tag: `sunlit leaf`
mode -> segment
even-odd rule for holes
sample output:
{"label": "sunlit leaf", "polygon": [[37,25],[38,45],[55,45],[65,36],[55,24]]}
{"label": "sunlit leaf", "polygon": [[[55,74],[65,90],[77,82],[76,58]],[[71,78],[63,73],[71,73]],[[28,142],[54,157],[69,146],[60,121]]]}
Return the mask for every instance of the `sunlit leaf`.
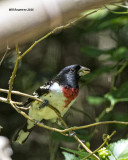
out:
{"label": "sunlit leaf", "polygon": [[74,150],[67,148],[62,147],[60,148],[71,153],[75,154],[84,158],[85,157],[89,155],[90,154],[86,152],[81,150],[80,151]]}
{"label": "sunlit leaf", "polygon": [[65,152],[62,152],[64,156],[65,160],[81,160],[78,158],[73,154]]}
{"label": "sunlit leaf", "polygon": [[126,140],[121,139],[121,140],[118,141],[114,143],[111,143],[108,148],[108,151],[109,149],[112,153],[110,157],[109,155],[109,159],[112,160],[116,160],[114,159],[121,160],[128,160],[128,139]]}

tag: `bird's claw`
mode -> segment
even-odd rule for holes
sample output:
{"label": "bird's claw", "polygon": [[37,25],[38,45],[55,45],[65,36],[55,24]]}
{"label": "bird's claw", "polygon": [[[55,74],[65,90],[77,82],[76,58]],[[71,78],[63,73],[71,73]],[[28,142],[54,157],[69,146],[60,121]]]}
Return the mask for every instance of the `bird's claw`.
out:
{"label": "bird's claw", "polygon": [[36,120],[34,120],[34,126],[38,125],[36,124],[40,122]]}
{"label": "bird's claw", "polygon": [[44,108],[46,106],[48,106],[49,102],[49,101],[45,99],[41,105],[40,104],[39,109]]}
{"label": "bird's claw", "polygon": [[72,131],[73,132],[69,133],[69,136],[72,136],[76,135],[76,132]]}

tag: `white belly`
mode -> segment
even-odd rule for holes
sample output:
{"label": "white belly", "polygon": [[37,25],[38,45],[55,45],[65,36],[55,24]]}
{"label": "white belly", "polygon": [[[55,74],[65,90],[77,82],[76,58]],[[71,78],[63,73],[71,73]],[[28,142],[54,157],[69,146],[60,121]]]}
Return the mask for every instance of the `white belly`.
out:
{"label": "white belly", "polygon": [[[53,86],[51,89],[51,92],[45,96],[44,94],[42,97],[39,97],[43,100],[48,100],[50,104],[58,110],[61,114],[62,117],[65,114],[69,108],[73,103],[75,100],[75,99],[67,106],[69,107],[65,107],[65,103],[66,99],[63,94],[62,90],[60,87],[58,90],[54,90]],[[55,121],[58,117],[56,113],[51,109],[47,106],[40,109],[41,103],[36,101],[31,104],[31,107],[29,111],[29,116],[34,119],[40,121],[44,119],[47,120]]]}

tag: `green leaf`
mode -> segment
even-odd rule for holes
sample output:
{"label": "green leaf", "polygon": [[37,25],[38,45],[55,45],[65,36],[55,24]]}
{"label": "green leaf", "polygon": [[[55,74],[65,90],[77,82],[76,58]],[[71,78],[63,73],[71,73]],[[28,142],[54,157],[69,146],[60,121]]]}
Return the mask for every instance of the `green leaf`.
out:
{"label": "green leaf", "polygon": [[128,49],[125,47],[121,47],[117,49],[112,52],[112,56],[111,54],[113,60],[117,60],[118,61],[123,59],[124,58],[128,58]]}
{"label": "green leaf", "polygon": [[61,147],[61,149],[65,150],[66,151],[70,152],[74,154],[76,154],[82,158],[83,158],[89,155],[90,154],[82,150],[79,151],[70,149],[68,148]]}
{"label": "green leaf", "polygon": [[92,81],[94,79],[105,73],[109,73],[113,71],[113,67],[108,67],[104,66],[106,67],[102,67],[98,69],[97,69],[94,71],[86,75],[82,78],[81,79],[83,82],[88,83]]}
{"label": "green leaf", "polygon": [[55,140],[55,141],[59,141],[60,143],[60,141],[73,142],[75,141],[73,137],[69,136],[65,136],[56,132],[54,132],[51,134],[51,138]]}
{"label": "green leaf", "polygon": [[93,58],[97,58],[99,56],[105,54],[110,56],[108,57],[107,58],[108,61],[108,58],[114,61],[118,61],[124,58],[127,58],[128,56],[127,52],[128,54],[128,49],[125,47],[120,47],[116,49],[115,48],[107,50],[101,50],[96,48],[92,48],[92,47],[87,46],[81,49],[81,51],[87,55]]}
{"label": "green leaf", "polygon": [[114,90],[109,93],[105,95],[105,99],[106,98],[112,103],[110,104],[114,104],[118,102],[123,102],[128,101],[128,82],[126,82],[122,84],[118,89]]}
{"label": "green leaf", "polygon": [[109,149],[111,153],[112,153],[110,157],[109,155],[109,159],[111,160],[115,160],[115,158],[118,160],[128,160],[128,139],[125,140],[123,139],[120,140],[114,143],[111,143],[108,148],[108,151]]}
{"label": "green leaf", "polygon": [[[82,150],[82,149],[77,151],[77,150],[68,149],[68,148],[61,147],[61,149],[65,149],[64,150],[72,153],[78,155],[80,159],[82,159],[88,156],[89,155],[91,154],[88,153],[84,151],[86,150]],[[87,159],[85,160],[90,160],[88,159],[92,160],[96,158],[92,156],[91,156]]]}
{"label": "green leaf", "polygon": [[86,46],[87,47],[82,48],[81,51],[83,52],[87,55],[91,57],[95,58],[105,53],[107,53],[107,51],[101,50],[99,49]]}
{"label": "green leaf", "polygon": [[[112,115],[113,119],[117,121],[121,121],[128,122],[128,113],[127,112],[115,111],[117,112],[113,112]],[[123,131],[125,129],[127,129],[127,126],[125,125],[118,124],[114,124],[114,127],[119,129]]]}
{"label": "green leaf", "polygon": [[89,104],[93,105],[98,106],[104,102],[105,102],[105,98],[103,97],[93,96],[89,96],[87,99]]}
{"label": "green leaf", "polygon": [[114,32],[116,27],[117,29],[120,25],[124,25],[127,24],[128,19],[127,16],[118,16],[120,17],[115,18],[117,17],[106,19],[107,20],[102,19],[102,23],[101,20],[98,26],[97,25],[98,30],[102,30],[107,28],[111,29],[110,28],[114,30]]}
{"label": "green leaf", "polygon": [[78,158],[74,155],[70,153],[64,152],[62,152],[65,158],[65,160],[81,160]]}
{"label": "green leaf", "polygon": [[128,12],[116,12],[111,10],[109,11],[115,14],[128,14]]}

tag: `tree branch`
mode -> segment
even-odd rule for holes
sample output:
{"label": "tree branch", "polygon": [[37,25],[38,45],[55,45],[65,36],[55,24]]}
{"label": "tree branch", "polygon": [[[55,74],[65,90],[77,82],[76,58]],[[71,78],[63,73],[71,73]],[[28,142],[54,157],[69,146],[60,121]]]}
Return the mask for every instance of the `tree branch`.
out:
{"label": "tree branch", "polygon": [[[42,100],[34,96],[24,93],[17,91],[13,91],[15,90],[11,91],[11,94],[13,94],[25,97],[36,100],[40,102],[44,102]],[[0,92],[7,93],[10,91],[5,89],[0,88]]]}
{"label": "tree branch", "polygon": [[98,122],[87,125],[81,126],[77,127],[79,126],[76,126],[60,131],[64,133],[74,130],[74,131],[77,130],[84,129],[96,126],[100,125],[111,124],[117,124],[128,125],[128,122],[116,121],[104,121],[102,122]]}
{"label": "tree branch", "polygon": [[[92,155],[98,160],[100,160],[98,156],[96,155],[94,155],[96,154],[92,152],[82,141],[78,138],[76,134],[72,133],[72,129],[71,131],[70,129],[69,134],[73,136],[76,140],[86,151]],[[65,122],[61,116],[60,112],[54,107],[51,105],[49,105],[52,110],[54,110],[60,120],[67,130],[69,128],[67,124]]]}
{"label": "tree branch", "polygon": [[96,10],[91,12],[85,15],[78,18],[71,22],[66,24],[67,25],[57,27],[47,34],[38,40],[33,43],[19,58],[20,59],[21,59],[29,52],[40,42],[47,38],[51,35],[57,32],[58,31],[65,29],[66,29],[74,24],[84,18],[98,11],[98,9]]}
{"label": "tree branch", "polygon": [[17,56],[15,65],[13,70],[12,75],[10,78],[9,83],[9,90],[7,100],[10,101],[11,99],[11,93],[13,86],[14,78],[15,78],[18,67],[19,59],[20,56],[19,53],[18,45],[16,45],[16,54]]}
{"label": "tree branch", "polygon": [[[99,150],[109,141],[110,141],[111,137],[117,132],[115,131],[114,131],[110,134],[112,135],[109,135],[105,138],[103,143],[94,151],[92,152],[95,153]],[[89,158],[92,154],[91,154],[86,157],[81,160],[85,160]]]}

